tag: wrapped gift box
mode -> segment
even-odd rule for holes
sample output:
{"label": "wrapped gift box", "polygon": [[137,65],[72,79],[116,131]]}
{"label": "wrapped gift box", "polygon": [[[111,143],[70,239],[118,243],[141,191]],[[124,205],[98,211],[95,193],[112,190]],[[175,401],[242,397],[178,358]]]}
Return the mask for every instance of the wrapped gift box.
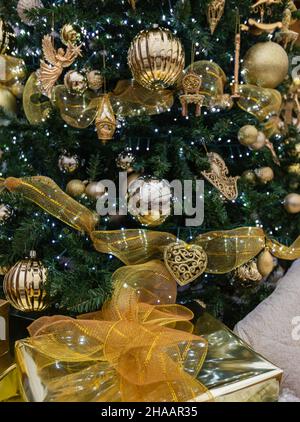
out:
{"label": "wrapped gift box", "polygon": [[209,345],[207,358],[204,363],[198,378],[209,390],[209,392],[198,397],[196,401],[206,401],[213,400],[219,402],[270,402],[278,400],[280,383],[282,375],[282,371],[253,350],[222,323],[205,312],[195,321],[195,333],[207,339]]}
{"label": "wrapped gift box", "polygon": [[[207,357],[197,379],[208,388],[208,392],[199,397],[194,401],[226,401],[245,402],[249,401],[262,402],[278,401],[279,387],[282,371],[271,363],[255,352],[224,325],[199,308],[193,310],[198,316],[195,320],[195,333],[207,339],[209,345]],[[29,338],[16,343],[16,355],[19,377],[20,388],[24,400],[35,402],[49,401],[49,394],[47,387],[50,374],[60,374],[64,376],[77,370],[76,365],[63,365],[59,363],[57,368],[53,368],[53,361],[50,366],[48,357],[32,347]],[[80,391],[75,391],[73,400],[80,401]],[[97,373],[93,377],[97,379]]]}

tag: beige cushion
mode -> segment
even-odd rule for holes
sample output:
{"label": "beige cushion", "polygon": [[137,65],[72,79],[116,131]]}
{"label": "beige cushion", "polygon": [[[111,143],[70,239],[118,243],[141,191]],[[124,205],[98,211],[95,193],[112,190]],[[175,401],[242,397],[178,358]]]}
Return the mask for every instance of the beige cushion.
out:
{"label": "beige cushion", "polygon": [[[300,259],[294,263],[285,276],[281,278],[275,291],[265,300],[256,307],[253,311],[237,324],[234,331],[244,340],[257,352],[261,354],[284,371],[282,387],[291,390],[296,396],[300,397]],[[298,321],[294,319],[298,316]]]}

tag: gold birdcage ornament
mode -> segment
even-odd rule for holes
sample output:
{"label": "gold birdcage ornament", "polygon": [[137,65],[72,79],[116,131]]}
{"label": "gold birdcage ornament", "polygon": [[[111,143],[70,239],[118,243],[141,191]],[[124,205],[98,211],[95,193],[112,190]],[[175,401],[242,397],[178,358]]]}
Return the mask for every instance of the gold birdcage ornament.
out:
{"label": "gold birdcage ornament", "polygon": [[211,34],[213,34],[220,20],[223,15],[225,6],[225,0],[212,0],[208,6],[207,12],[207,16],[208,20],[210,26]]}

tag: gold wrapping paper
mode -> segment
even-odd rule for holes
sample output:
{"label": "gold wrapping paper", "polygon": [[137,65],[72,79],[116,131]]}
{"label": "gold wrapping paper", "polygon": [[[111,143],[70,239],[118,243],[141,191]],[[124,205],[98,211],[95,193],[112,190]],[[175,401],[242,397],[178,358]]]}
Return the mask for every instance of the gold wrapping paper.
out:
{"label": "gold wrapping paper", "polygon": [[[279,388],[279,383],[282,371],[260,356],[221,323],[208,314],[198,310],[198,305],[195,310],[197,316],[193,334],[201,335],[208,342],[208,352],[196,379],[208,389],[196,397],[191,397],[187,400],[201,402],[206,401],[229,402],[270,402],[278,400]],[[101,397],[96,388],[107,386],[106,398],[113,401],[116,396],[119,384],[113,386],[110,381],[115,374],[108,368],[104,368],[106,375],[106,383],[102,382],[104,373],[100,371],[104,362],[99,363],[90,357],[90,362],[83,365],[83,355],[91,349],[94,342],[94,337],[90,337],[90,327],[78,337],[77,328],[71,327],[71,331],[67,331],[62,344],[66,344],[67,334],[71,340],[63,352],[64,356],[75,343],[75,348],[69,353],[67,361],[54,363],[54,353],[47,349],[49,334],[45,334],[41,328],[39,340],[35,337],[17,342],[17,357],[24,399],[28,401],[58,401],[62,400],[75,401],[98,401]],[[46,332],[54,332],[51,342],[60,340],[61,329],[57,337],[54,330],[59,326],[54,318],[52,329],[50,326],[51,320],[46,321]],[[129,368],[130,376],[136,373],[138,359]],[[160,398],[155,393],[154,400],[162,401],[167,397],[163,391]],[[70,359],[77,353],[75,361]],[[89,317],[95,318],[97,313]],[[106,314],[107,319],[113,317]],[[155,358],[159,360],[159,353]],[[138,379],[144,375],[139,374]],[[191,367],[195,367],[195,361]],[[110,396],[108,391],[110,387]]]}
{"label": "gold wrapping paper", "polygon": [[[16,343],[16,356],[22,380],[26,379],[26,368],[29,359],[36,368],[28,382],[22,383],[23,397],[30,401],[67,401],[126,402],[180,402],[195,398],[206,392],[206,388],[196,379],[205,359],[207,351],[207,342],[200,337],[192,334],[193,328],[193,313],[183,306],[174,304],[169,298],[160,294],[160,289],[156,290],[149,283],[144,285],[144,279],[134,267],[122,267],[114,277],[115,287],[112,299],[105,304],[101,311],[85,315],[76,320],[68,317],[44,317],[34,322],[28,329],[32,338]],[[152,273],[153,286],[157,285],[161,276],[157,268],[157,261],[148,263],[148,271]],[[172,277],[166,272],[163,277],[167,282],[163,289],[172,294]],[[30,354],[31,357],[24,355],[24,346]],[[141,289],[149,293],[140,295]],[[35,391],[30,388],[35,383]],[[42,382],[36,382],[37,376]]]}
{"label": "gold wrapping paper", "polygon": [[[163,259],[163,253],[166,246],[176,241],[176,237],[169,233],[151,231],[140,229],[108,231],[95,231],[96,220],[95,214],[64,193],[52,180],[42,176],[21,179],[11,178],[0,181],[0,187],[5,186],[8,190],[22,194],[26,197],[57,218],[74,228],[88,233],[94,245],[95,249],[102,253],[108,253],[114,255],[127,265],[143,264],[152,259]],[[255,227],[243,227],[227,231],[216,231],[200,235],[195,238],[193,243],[202,247],[208,256],[208,264],[205,272],[217,274],[227,273],[239,267],[259,254],[267,246],[274,256],[281,259],[292,260],[300,258],[300,235],[291,246],[286,246],[266,237],[263,229]]]}

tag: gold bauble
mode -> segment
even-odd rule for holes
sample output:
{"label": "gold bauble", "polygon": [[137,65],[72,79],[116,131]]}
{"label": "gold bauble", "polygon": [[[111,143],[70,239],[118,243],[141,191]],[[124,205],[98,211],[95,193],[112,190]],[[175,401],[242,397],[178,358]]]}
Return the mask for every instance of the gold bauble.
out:
{"label": "gold bauble", "polygon": [[246,170],[242,175],[242,179],[248,183],[253,184],[255,184],[257,181],[257,179],[254,171],[250,170]]}
{"label": "gold bauble", "polygon": [[139,84],[150,90],[157,90],[166,88],[175,84],[184,69],[185,59],[184,49],[179,39],[173,35],[171,31],[167,29],[158,27],[156,24],[153,29],[141,31],[132,42],[128,52],[128,63],[134,78]]}
{"label": "gold bauble", "polygon": [[89,72],[88,71],[87,76],[88,86],[91,90],[96,91],[97,91],[102,88],[104,81],[104,79],[100,71],[96,70],[93,70]]}
{"label": "gold bauble", "polygon": [[274,178],[274,173],[271,167],[264,167],[255,170],[255,173],[257,177],[260,182],[265,184],[273,180]]}
{"label": "gold bauble", "polygon": [[250,147],[257,142],[258,132],[257,128],[255,126],[251,125],[246,125],[239,129],[238,138],[239,141],[242,145]]}
{"label": "gold bauble", "polygon": [[[16,115],[17,111],[17,102],[15,97],[11,92],[10,90],[4,87],[0,87],[0,108],[4,108],[3,109],[6,115],[7,114],[8,118],[10,117],[14,117]],[[9,122],[9,119],[3,119],[0,120],[0,126],[2,125],[6,126]]]}
{"label": "gold bauble", "polygon": [[30,251],[30,258],[22,260],[15,264],[5,275],[3,283],[3,288],[6,298],[13,307],[23,312],[35,312],[44,310],[48,305],[46,298],[46,292],[44,288],[44,285],[47,279],[47,271],[40,261],[36,260],[36,251]]}
{"label": "gold bauble", "polygon": [[289,60],[286,51],[278,44],[271,41],[256,44],[248,50],[244,59],[243,68],[242,73],[247,84],[255,85],[266,88],[275,88],[283,82],[288,73],[289,65]]}
{"label": "gold bauble", "polygon": [[171,212],[171,201],[172,197],[170,185],[168,181],[163,179],[158,179],[154,177],[147,176],[143,176],[130,183],[128,187],[127,198],[128,210],[131,215],[144,226],[151,227],[155,227],[160,225],[167,219]]}
{"label": "gold bauble", "polygon": [[75,70],[71,70],[66,73],[66,74],[64,78],[64,84],[69,93],[80,94],[82,94],[87,90],[88,86],[86,76],[81,73]]}
{"label": "gold bauble", "polygon": [[257,140],[254,144],[252,144],[250,148],[253,150],[259,150],[266,146],[266,137],[264,133],[259,131],[258,133]]}
{"label": "gold bauble", "polygon": [[101,197],[105,194],[106,190],[105,186],[100,182],[92,182],[88,184],[85,189],[85,192],[87,196],[93,199],[97,199]]}
{"label": "gold bauble", "polygon": [[28,25],[29,26],[33,26],[34,24],[30,18],[28,16],[26,12],[30,11],[33,9],[39,9],[44,7],[42,2],[39,0],[19,0],[17,6],[17,12],[22,22]]}
{"label": "gold bauble", "polygon": [[270,252],[266,249],[262,252],[261,252],[259,256],[258,255],[257,266],[259,271],[262,276],[265,277],[269,276],[273,270],[275,266],[274,263],[274,259]]}
{"label": "gold bauble", "polygon": [[59,157],[58,162],[59,169],[64,173],[71,173],[75,172],[78,168],[80,164],[80,160],[78,156],[69,154],[68,153],[64,151]]}
{"label": "gold bauble", "polygon": [[81,181],[81,180],[76,179],[69,181],[66,187],[66,193],[73,197],[77,197],[83,195],[85,192],[86,187],[86,183]]}
{"label": "gold bauble", "polygon": [[70,44],[75,45],[80,39],[80,35],[76,29],[70,24],[65,24],[62,28],[60,34],[61,40],[63,44],[67,46]]}
{"label": "gold bauble", "polygon": [[294,193],[287,195],[284,200],[284,206],[287,212],[291,214],[296,214],[300,212],[300,195],[295,193]]}

